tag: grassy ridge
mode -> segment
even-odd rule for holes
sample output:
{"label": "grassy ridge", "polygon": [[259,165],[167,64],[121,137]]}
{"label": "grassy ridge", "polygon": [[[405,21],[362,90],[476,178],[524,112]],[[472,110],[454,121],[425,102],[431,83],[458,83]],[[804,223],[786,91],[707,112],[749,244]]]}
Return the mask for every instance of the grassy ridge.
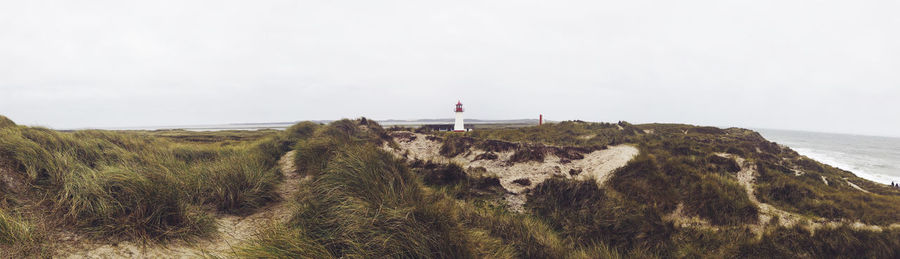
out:
{"label": "grassy ridge", "polygon": [[[46,229],[68,228],[94,237],[139,240],[158,240],[201,237],[210,233],[213,214],[246,214],[279,198],[273,191],[281,176],[276,168],[279,157],[293,149],[295,166],[310,179],[301,183],[297,196],[288,198],[291,220],[260,230],[256,239],[235,248],[238,257],[269,258],[361,258],[384,257],[447,258],[720,258],[850,257],[891,258],[899,256],[900,229],[877,231],[824,227],[811,232],[800,226],[789,228],[772,225],[764,226],[760,237],[749,229],[760,213],[736,179],[737,172],[750,165],[757,167],[756,199],[802,215],[878,224],[900,223],[900,192],[805,158],[748,130],[661,124],[643,125],[569,122],[514,129],[491,129],[459,134],[436,134],[443,143],[442,155],[459,155],[472,146],[495,152],[515,150],[523,161],[540,161],[544,154],[572,157],[618,143],[637,146],[642,152],[600,187],[593,182],[551,177],[529,192],[524,213],[512,213],[503,206],[504,192],[497,178],[481,168],[398,159],[382,149],[397,145],[379,124],[365,119],[337,121],[325,126],[304,121],[284,131],[194,133],[177,131],[141,132],[87,131],[63,132],[20,126],[0,115],[0,217],[0,257],[41,256],[52,236]],[[679,227],[663,219],[681,205],[684,214],[709,221],[708,228]],[[862,193],[845,183],[844,178],[874,193]],[[746,158],[744,165],[719,153]]]}
{"label": "grassy ridge", "polygon": [[[206,236],[213,230],[212,213],[244,214],[277,199],[274,189],[281,176],[275,167],[278,158],[296,142],[296,131],[205,133],[202,141],[189,141],[173,132],[132,132],[92,130],[69,132],[60,132],[42,128],[17,126],[4,117],[0,134],[0,165],[6,173],[0,187],[0,206],[4,228],[0,232],[0,240],[22,240],[22,228],[9,226],[26,226],[31,222],[45,224],[53,229],[69,228],[93,237],[135,240],[158,240]],[[6,253],[27,253],[26,249],[9,246]],[[40,243],[50,240],[35,240]]]}
{"label": "grassy ridge", "polygon": [[[844,220],[886,225],[900,222],[900,192],[888,189],[844,171],[816,162],[766,140],[757,133],[747,130],[664,124],[630,125],[626,123],[602,124],[566,122],[519,129],[485,130],[466,135],[484,140],[533,141],[551,145],[590,147],[605,143],[623,143],[637,146],[642,153],[607,181],[607,188],[561,179],[551,179],[538,186],[530,194],[525,208],[553,227],[561,236],[578,244],[602,242],[613,248],[643,250],[666,257],[705,257],[764,256],[773,257],[858,255],[888,258],[898,256],[898,246],[893,244],[897,229],[876,232],[847,228],[828,229],[820,235],[807,232],[803,235],[792,234],[791,238],[799,240],[805,247],[793,242],[774,243],[768,240],[801,230],[769,226],[761,239],[751,234],[745,225],[756,223],[759,210],[750,200],[734,175],[742,168],[735,160],[717,155],[725,153],[741,157],[757,167],[756,195],[759,200],[799,214],[823,217],[832,220]],[[673,212],[679,203],[684,205],[684,215],[701,217],[717,227],[718,231],[666,227],[658,219]],[[851,187],[843,181],[845,177],[858,185],[870,187],[873,194],[864,193]],[[822,175],[829,179],[827,186],[821,179]],[[799,177],[794,174],[796,170],[804,173]],[[865,247],[865,251],[852,247]]]}
{"label": "grassy ridge", "polygon": [[[898,231],[889,229],[879,232],[852,229],[848,227],[825,228],[813,233],[797,228],[785,228],[769,224],[758,237],[747,228],[755,223],[759,212],[735,177],[743,165],[715,153],[727,153],[745,158],[751,163],[786,161],[779,165],[799,167],[818,177],[817,171],[808,170],[815,165],[831,177],[854,177],[841,171],[828,172],[828,167],[806,159],[747,130],[671,125],[595,124],[572,122],[517,129],[485,130],[463,136],[439,134],[444,155],[458,155],[473,146],[488,150],[507,151],[496,140],[534,142],[558,146],[575,145],[589,150],[604,145],[625,143],[640,147],[641,155],[616,172],[606,188],[600,188],[592,181],[577,181],[555,178],[545,181],[529,193],[525,214],[511,213],[493,203],[504,194],[490,191],[490,175],[453,165],[435,165],[423,160],[406,165],[377,149],[382,140],[375,135],[380,129],[342,121],[317,130],[309,139],[298,143],[296,161],[313,180],[296,201],[299,205],[291,223],[264,231],[260,239],[245,246],[240,255],[248,257],[451,257],[579,258],[659,257],[817,257],[848,256],[895,257],[897,253],[894,239]],[[716,230],[676,227],[662,219],[681,203],[684,214],[708,220]],[[816,190],[833,195],[862,195],[859,191],[845,188],[837,183],[833,186],[816,186]],[[890,216],[893,208],[868,206],[860,214],[885,216],[884,221],[897,220]],[[896,199],[896,195],[887,191],[882,194],[864,195],[867,199]],[[787,183],[805,182],[803,177],[778,180]],[[769,182],[764,172],[760,172],[758,181],[763,185]],[[822,215],[822,212],[796,209],[803,213]],[[770,191],[760,186],[761,198]],[[819,203],[842,205],[836,201]]]}
{"label": "grassy ridge", "polygon": [[[468,179],[468,174],[458,174],[461,169],[457,166],[434,168],[426,164],[411,170],[405,161],[397,159],[379,148],[386,141],[380,136],[383,131],[377,124],[358,121],[343,120],[315,130],[313,136],[296,144],[298,169],[312,177],[295,201],[297,208],[290,223],[264,230],[257,241],[245,245],[238,254],[244,257],[276,257],[280,258],[307,257],[325,258],[342,257],[363,258],[382,257],[469,258],[473,257],[504,258],[532,257],[545,258],[562,258],[568,256],[579,258],[605,258],[616,255],[616,251],[600,244],[578,248],[563,240],[543,222],[524,215],[508,213],[505,209],[486,206],[478,202],[469,195],[458,195],[465,189],[492,186],[483,179]],[[424,185],[422,177],[430,179],[431,187]],[[481,195],[503,195],[486,191]]]}

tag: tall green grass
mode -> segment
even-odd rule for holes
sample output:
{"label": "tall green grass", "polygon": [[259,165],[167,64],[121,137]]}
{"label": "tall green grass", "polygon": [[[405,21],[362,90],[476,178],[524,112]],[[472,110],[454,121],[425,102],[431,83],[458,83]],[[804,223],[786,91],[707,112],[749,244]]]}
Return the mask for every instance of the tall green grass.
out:
{"label": "tall green grass", "polygon": [[15,122],[8,118],[4,116],[0,115],[0,128],[11,127],[17,126]]}
{"label": "tall green grass", "polygon": [[[275,226],[261,232],[257,240],[243,246],[237,254],[244,257],[315,258],[345,257],[358,258],[385,257],[444,258],[518,258],[522,257],[559,258],[569,255],[572,248],[544,223],[524,215],[517,215],[498,208],[486,207],[476,199],[471,201],[462,200],[453,190],[440,186],[461,186],[479,188],[482,178],[471,178],[465,174],[460,175],[462,168],[454,165],[442,166],[424,164],[412,171],[405,161],[394,157],[379,148],[383,143],[374,125],[345,120],[317,129],[311,138],[296,144],[298,167],[304,173],[313,176],[313,180],[301,188],[292,220],[288,224]],[[578,255],[594,255],[607,250],[579,249]],[[432,187],[423,184],[423,178],[427,178]]]}
{"label": "tall green grass", "polygon": [[666,245],[667,240],[674,231],[674,226],[663,221],[658,213],[649,206],[624,199],[620,195],[598,187],[595,180],[576,181],[560,178],[551,178],[538,185],[529,195],[526,206],[533,214],[545,219],[560,232],[563,236],[572,240],[578,245],[583,246],[600,243],[604,243],[627,250],[646,248],[658,250]]}
{"label": "tall green grass", "polygon": [[[92,237],[134,240],[157,240],[201,237],[210,234],[213,229],[212,213],[242,214],[251,212],[279,198],[274,187],[282,180],[276,163],[314,124],[304,123],[283,132],[268,131],[251,133],[229,132],[222,133],[162,132],[133,132],[90,130],[69,132],[61,132],[43,128],[18,126],[3,117],[0,129],[0,165],[12,179],[25,179],[19,184],[26,191],[20,192],[1,191],[3,200],[12,200],[16,203],[2,202],[0,206],[25,206],[36,210],[29,213],[33,220],[47,221],[46,225],[63,226]],[[185,135],[203,136],[200,141]]]}
{"label": "tall green grass", "polygon": [[799,227],[791,228],[779,227],[771,230],[758,240],[747,240],[730,256],[745,258],[898,258],[900,254],[900,231],[894,229],[881,231],[855,230],[846,226],[841,227],[817,229],[814,233]]}
{"label": "tall green grass", "polygon": [[9,214],[0,207],[0,244],[9,245],[23,245],[34,241],[33,227],[21,219]]}
{"label": "tall green grass", "polygon": [[[496,178],[483,168],[468,168],[455,164],[442,165],[423,161],[409,163],[384,151],[383,147],[397,145],[380,125],[367,119],[343,120],[324,125],[304,121],[283,131],[193,133],[181,131],[123,132],[94,130],[67,132],[20,126],[0,116],[0,166],[14,178],[18,191],[0,190],[0,257],[38,256],[47,235],[40,226],[63,226],[92,237],[137,240],[159,240],[202,237],[211,233],[213,214],[249,214],[279,199],[275,190],[282,177],[277,167],[279,159],[291,149],[296,168],[312,179],[297,186],[299,194],[286,200],[292,214],[288,222],[261,229],[255,239],[236,248],[236,256],[259,258],[370,258],[374,257],[441,258],[560,258],[835,257],[897,258],[897,229],[874,232],[843,227],[808,230],[765,225],[761,239],[747,228],[757,220],[759,212],[735,177],[742,166],[757,166],[757,199],[796,213],[879,224],[898,223],[900,193],[803,157],[748,130],[699,127],[689,125],[567,122],[515,129],[485,129],[461,135],[435,133],[444,141],[443,155],[458,155],[473,147],[495,152],[516,150],[522,161],[540,161],[538,155],[551,154],[577,160],[581,154],[616,143],[637,146],[642,153],[614,173],[603,189],[594,182],[551,177],[528,192],[525,213],[510,212],[502,202],[505,194]],[[662,219],[682,203],[685,214],[709,220],[713,228],[678,227]],[[861,193],[841,180],[844,176],[874,193]],[[747,159],[747,165],[716,154],[724,152]],[[794,176],[794,169],[806,172],[803,176]],[[819,177],[829,177],[826,186]]]}

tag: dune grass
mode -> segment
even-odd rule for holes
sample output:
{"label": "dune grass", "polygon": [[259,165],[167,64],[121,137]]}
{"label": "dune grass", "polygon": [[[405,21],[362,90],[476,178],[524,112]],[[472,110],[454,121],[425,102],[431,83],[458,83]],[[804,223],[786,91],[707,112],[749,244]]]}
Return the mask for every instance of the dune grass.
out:
{"label": "dune grass", "polygon": [[[544,220],[564,237],[578,245],[600,242],[619,250],[644,251],[665,257],[732,257],[738,255],[765,255],[770,252],[777,257],[856,255],[894,255],[897,246],[859,244],[874,249],[870,252],[848,249],[863,239],[849,237],[862,235],[883,244],[895,230],[871,233],[847,228],[827,232],[846,239],[846,244],[827,243],[829,236],[799,235],[792,237],[814,246],[824,246],[829,248],[813,251],[806,249],[769,249],[783,245],[765,243],[750,233],[746,226],[757,222],[759,210],[737,181],[736,174],[741,168],[756,165],[756,198],[788,211],[840,221],[857,221],[885,226],[900,221],[900,193],[842,171],[801,156],[793,151],[766,140],[756,132],[742,129],[724,129],[668,124],[632,125],[624,122],[617,124],[595,124],[579,122],[565,122],[521,129],[482,130],[476,133],[467,133],[475,143],[491,140],[540,142],[548,145],[590,147],[606,143],[619,143],[637,146],[642,154],[615,172],[604,188],[563,179],[551,179],[539,185],[530,193],[526,208],[533,214]],[[658,219],[673,212],[679,204],[684,205],[684,215],[700,217],[721,230],[707,233],[689,228],[667,227]],[[852,189],[843,178],[872,190],[871,194]],[[719,153],[738,156],[748,161],[742,165]],[[766,236],[788,231],[769,225]],[[820,179],[823,175],[830,181],[827,185]],[[795,176],[796,171],[803,171],[802,176]],[[647,233],[633,232],[644,229]]]}
{"label": "dune grass", "polygon": [[856,230],[846,226],[841,227],[820,229],[813,232],[798,227],[792,228],[779,227],[771,230],[758,240],[750,240],[740,246],[731,256],[745,258],[801,257],[814,258],[897,258],[900,254],[900,230],[895,229],[882,231]]}
{"label": "dune grass", "polygon": [[34,241],[33,226],[30,226],[28,222],[26,222],[22,219],[8,213],[2,209],[0,209],[0,244],[11,245],[17,245],[30,243]]}
{"label": "dune grass", "polygon": [[386,143],[378,135],[381,130],[377,124],[345,120],[316,129],[312,137],[296,145],[298,168],[305,174],[314,177],[309,184],[301,187],[291,221],[262,231],[257,240],[244,245],[237,254],[242,257],[317,258],[347,257],[354,258],[393,257],[438,258],[581,258],[618,256],[617,250],[606,247],[600,243],[576,247],[563,239],[544,222],[525,215],[508,212],[505,208],[483,203],[484,199],[501,197],[505,192],[496,192],[500,182],[490,176],[467,173],[458,165],[441,165],[419,161],[411,165],[378,148]]}
{"label": "dune grass", "polygon": [[[290,221],[260,229],[254,239],[235,248],[235,256],[258,258],[596,258],[848,257],[897,258],[899,230],[867,231],[844,226],[820,228],[813,233],[801,227],[762,226],[761,238],[749,230],[760,213],[735,177],[746,166],[756,166],[756,199],[799,214],[874,224],[900,223],[900,192],[803,157],[748,130],[660,124],[562,122],[515,129],[490,129],[458,134],[434,133],[443,143],[441,155],[457,156],[474,147],[495,153],[513,151],[519,161],[541,161],[547,154],[573,160],[585,153],[611,145],[626,144],[638,147],[641,153],[612,176],[602,188],[594,180],[580,181],[558,177],[539,183],[527,195],[524,214],[508,211],[503,200],[506,194],[498,179],[483,168],[466,168],[458,164],[439,164],[432,161],[406,161],[383,150],[397,145],[381,126],[369,119],[341,120],[325,125],[301,122],[284,131],[232,132],[144,131],[129,132],[92,130],[67,132],[18,125],[0,116],[0,168],[6,177],[0,181],[0,257],[45,256],[52,228],[63,228],[86,236],[105,239],[153,241],[200,238],[212,234],[215,214],[249,214],[279,199],[274,190],[282,177],[277,168],[280,157],[293,149],[296,168],[311,179],[297,187],[300,193],[285,200],[292,209]],[[663,219],[681,205],[686,216],[696,216],[709,222],[708,228],[679,227]],[[847,185],[844,178],[873,192],[865,194]],[[747,159],[743,165],[722,153]]]}
{"label": "dune grass", "polygon": [[[91,130],[62,132],[36,127],[18,126],[4,118],[0,133],[0,164],[7,180],[0,182],[3,188],[0,206],[20,210],[27,210],[32,220],[40,220],[43,224],[69,229],[89,237],[150,241],[202,237],[212,234],[214,213],[245,214],[278,199],[274,188],[282,179],[276,167],[277,160],[304,136],[304,129],[296,128],[284,131],[198,133],[181,131],[152,132],[140,131],[131,132]],[[46,245],[54,245],[48,240],[33,241]],[[23,250],[15,246],[5,246],[10,250]],[[4,216],[4,222],[11,222],[8,217]],[[32,236],[47,236],[39,233]]]}

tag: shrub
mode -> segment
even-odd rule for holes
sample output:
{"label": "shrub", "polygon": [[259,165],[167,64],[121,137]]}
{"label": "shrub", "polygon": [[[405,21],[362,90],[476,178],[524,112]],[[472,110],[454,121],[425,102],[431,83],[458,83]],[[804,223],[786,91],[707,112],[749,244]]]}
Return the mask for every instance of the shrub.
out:
{"label": "shrub", "polygon": [[531,180],[527,178],[520,178],[515,180],[512,182],[520,185],[523,186],[530,186],[531,184]]}
{"label": "shrub", "polygon": [[289,141],[297,142],[297,140],[304,139],[311,137],[321,125],[313,122],[305,121],[293,125],[286,129],[283,134],[283,137]]}
{"label": "shrub", "polygon": [[350,148],[333,157],[324,173],[320,175],[310,188],[310,193],[301,197],[300,207],[293,218],[293,225],[309,231],[309,236],[325,247],[334,257],[374,257],[393,256],[430,257],[437,254],[448,257],[466,256],[465,239],[462,230],[441,212],[440,207],[448,205],[426,199],[412,173],[405,167],[404,163],[388,154],[369,146]]}
{"label": "shrub", "polygon": [[495,153],[491,152],[485,152],[487,153],[483,153],[476,156],[474,160],[496,160],[500,157]]}
{"label": "shrub", "polygon": [[690,189],[684,194],[685,212],[689,215],[698,215],[703,218],[709,219],[712,224],[721,225],[732,225],[751,224],[755,223],[758,217],[758,208],[749,199],[744,189],[741,185],[734,181],[724,177],[714,175],[705,176],[699,181],[692,185]]}
{"label": "shrub", "polygon": [[456,164],[452,163],[444,165],[445,164],[437,164],[429,161],[420,169],[416,171],[423,176],[424,183],[430,185],[446,185],[457,184],[468,180],[468,176],[462,167]]}
{"label": "shrub", "polygon": [[472,140],[468,138],[454,134],[455,135],[448,135],[443,141],[443,143],[439,151],[440,154],[446,157],[454,157],[467,152],[472,145]]}
{"label": "shrub", "polygon": [[276,169],[263,164],[263,161],[250,156],[229,156],[205,168],[197,179],[196,183],[200,190],[198,194],[202,199],[202,203],[215,205],[218,210],[231,213],[246,213],[263,206],[270,202],[278,199],[278,195],[275,191],[275,187],[279,180]]}
{"label": "shrub", "polygon": [[510,158],[508,162],[511,163],[515,163],[532,162],[530,161],[539,162],[543,162],[546,154],[546,149],[542,146],[520,146],[516,151]]}
{"label": "shrub", "polygon": [[741,170],[740,166],[735,160],[731,158],[723,157],[716,155],[711,155],[707,157],[707,161],[711,164],[716,166],[727,172],[735,173]]}
{"label": "shrub", "polygon": [[719,128],[713,127],[695,127],[691,129],[691,132],[702,134],[721,135],[725,134],[727,133],[723,130]]}
{"label": "shrub", "polygon": [[664,211],[670,211],[674,209],[680,197],[679,193],[671,186],[679,184],[677,180],[671,178],[670,175],[683,175],[687,172],[679,171],[677,167],[667,166],[664,170],[659,167],[653,156],[642,154],[636,157],[625,166],[616,170],[610,179],[609,184],[612,188],[639,203],[648,205],[662,209]]}
{"label": "shrub", "polygon": [[14,127],[17,126],[15,122],[14,122],[10,119],[4,116],[0,115],[0,128],[10,127]]}
{"label": "shrub", "polygon": [[896,229],[880,231],[855,230],[847,226],[843,226],[835,228],[823,228],[811,233],[807,230],[800,227],[791,228],[779,227],[767,233],[761,238],[757,240],[746,242],[740,246],[733,257],[750,258],[794,258],[798,257],[819,258],[897,258],[900,254],[900,232]]}
{"label": "shrub", "polygon": [[185,196],[179,191],[179,186],[167,174],[150,172],[140,174],[128,169],[108,167],[97,171],[85,169],[67,179],[57,199],[60,207],[69,221],[98,234],[136,238],[163,239],[203,234],[212,229],[211,220],[191,209],[186,202]]}
{"label": "shrub", "polygon": [[294,155],[294,164],[299,171],[308,175],[319,175],[326,167],[328,162],[341,148],[341,144],[331,138],[323,137],[315,137],[313,138],[298,141],[296,145],[296,151]]}
{"label": "shrub", "polygon": [[670,235],[675,231],[671,223],[664,223],[659,215],[647,206],[612,197],[598,187],[595,180],[578,181],[561,178],[551,178],[537,185],[528,196],[526,208],[534,214],[543,218],[560,231],[563,236],[574,240],[576,245],[589,245],[597,243],[603,243],[622,248],[631,249],[640,247],[659,248],[664,247]]}

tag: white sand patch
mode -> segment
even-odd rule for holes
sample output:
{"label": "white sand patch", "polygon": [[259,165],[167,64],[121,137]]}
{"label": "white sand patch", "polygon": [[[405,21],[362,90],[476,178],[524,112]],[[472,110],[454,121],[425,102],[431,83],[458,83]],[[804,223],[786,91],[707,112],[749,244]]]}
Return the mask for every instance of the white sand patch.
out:
{"label": "white sand patch", "polygon": [[[434,140],[429,140],[425,134],[411,133],[416,137],[412,140],[397,138],[401,150],[395,150],[386,146],[382,148],[400,156],[406,155],[409,160],[419,159],[443,163],[457,163],[465,168],[476,167],[482,167],[499,178],[502,187],[519,197],[505,197],[513,210],[520,210],[525,201],[524,192],[552,177],[557,176],[580,179],[594,178],[602,186],[611,176],[614,170],[624,166],[633,158],[639,154],[639,149],[629,145],[619,145],[585,154],[583,159],[575,160],[565,163],[558,157],[552,154],[547,154],[543,162],[534,161],[518,163],[508,163],[515,151],[497,152],[498,160],[474,160],[477,156],[487,152],[479,149],[471,148],[466,152],[453,158],[448,158],[439,154],[442,143]],[[528,186],[523,186],[512,182],[521,178],[529,179],[532,184]],[[570,172],[580,172],[571,176]]]}

